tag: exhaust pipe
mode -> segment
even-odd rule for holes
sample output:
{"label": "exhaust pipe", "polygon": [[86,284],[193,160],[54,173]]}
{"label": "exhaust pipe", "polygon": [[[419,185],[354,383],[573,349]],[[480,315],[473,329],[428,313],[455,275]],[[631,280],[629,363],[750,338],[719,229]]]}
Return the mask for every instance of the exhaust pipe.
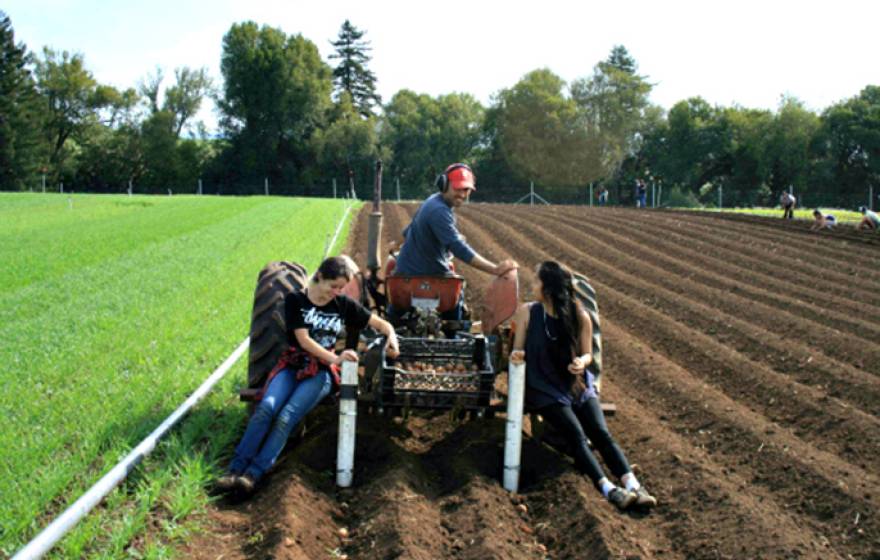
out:
{"label": "exhaust pipe", "polygon": [[377,160],[374,186],[373,203],[373,207],[369,219],[368,238],[367,267],[374,277],[381,265],[380,260],[380,246],[382,231],[382,214],[380,209],[381,195],[382,171],[382,164],[381,160]]}

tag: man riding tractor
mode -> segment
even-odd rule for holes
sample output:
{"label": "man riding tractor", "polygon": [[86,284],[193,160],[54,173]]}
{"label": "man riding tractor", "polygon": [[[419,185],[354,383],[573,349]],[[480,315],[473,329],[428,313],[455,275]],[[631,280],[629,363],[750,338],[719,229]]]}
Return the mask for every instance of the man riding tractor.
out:
{"label": "man riding tractor", "polygon": [[[428,276],[457,278],[451,260],[452,255],[479,270],[498,276],[518,267],[515,261],[507,259],[496,264],[479,255],[466,241],[458,230],[454,210],[466,203],[471,192],[476,190],[474,174],[470,167],[462,163],[454,163],[436,178],[435,184],[439,192],[432,195],[422,204],[410,224],[403,230],[404,242],[392,269],[385,272],[396,277],[423,277]],[[453,306],[441,305],[439,309],[441,320],[463,321],[464,317],[463,281],[453,284],[457,289]],[[400,299],[389,297],[388,316],[394,322],[400,318],[408,309],[399,309],[395,302]]]}

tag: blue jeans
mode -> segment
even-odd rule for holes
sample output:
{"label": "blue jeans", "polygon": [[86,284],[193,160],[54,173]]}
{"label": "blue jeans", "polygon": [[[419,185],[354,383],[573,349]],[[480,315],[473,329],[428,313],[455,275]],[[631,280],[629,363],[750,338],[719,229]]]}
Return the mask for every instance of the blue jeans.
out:
{"label": "blue jeans", "polygon": [[262,400],[256,409],[238,446],[229,468],[229,472],[250,474],[256,481],[273,465],[283,448],[292,430],[331,390],[332,380],[329,371],[321,371],[313,377],[297,380],[291,370],[283,369],[272,379]]}

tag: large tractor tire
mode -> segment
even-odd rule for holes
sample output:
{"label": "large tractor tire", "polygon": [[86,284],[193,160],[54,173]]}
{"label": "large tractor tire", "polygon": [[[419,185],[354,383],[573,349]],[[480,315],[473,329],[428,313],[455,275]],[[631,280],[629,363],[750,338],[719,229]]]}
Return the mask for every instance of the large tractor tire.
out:
{"label": "large tractor tire", "polygon": [[268,264],[260,271],[254,297],[250,334],[248,381],[248,388],[261,388],[287,346],[287,340],[284,307],[284,299],[287,294],[304,289],[308,281],[307,270],[299,264],[285,261],[275,261]]}
{"label": "large tractor tire", "polygon": [[588,278],[582,274],[578,273],[573,273],[573,283],[575,291],[575,295],[582,305],[590,318],[592,323],[592,362],[587,368],[597,379],[601,379],[602,367],[602,340],[598,306],[595,290],[590,283]]}

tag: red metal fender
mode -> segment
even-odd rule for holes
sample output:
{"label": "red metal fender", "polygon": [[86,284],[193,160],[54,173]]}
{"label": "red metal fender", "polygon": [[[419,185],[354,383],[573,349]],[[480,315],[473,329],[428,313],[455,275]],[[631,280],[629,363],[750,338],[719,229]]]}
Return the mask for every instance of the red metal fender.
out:
{"label": "red metal fender", "polygon": [[497,327],[513,315],[517,309],[519,296],[518,281],[518,274],[516,269],[512,269],[495,278],[492,282],[486,292],[481,316],[483,333],[487,335],[492,333]]}

